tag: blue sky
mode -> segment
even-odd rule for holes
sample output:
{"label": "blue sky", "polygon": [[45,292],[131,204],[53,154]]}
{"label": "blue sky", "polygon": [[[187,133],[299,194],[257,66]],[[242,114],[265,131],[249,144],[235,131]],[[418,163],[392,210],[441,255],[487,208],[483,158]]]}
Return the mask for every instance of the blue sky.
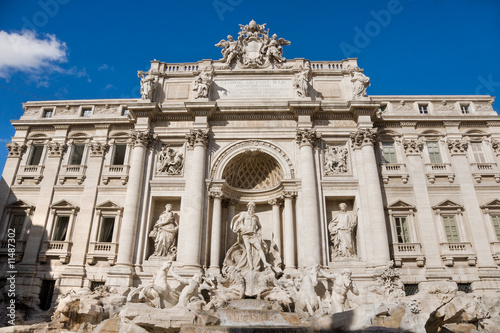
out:
{"label": "blue sky", "polygon": [[277,1],[272,2],[240,0],[169,1],[33,0],[1,0],[0,5],[0,170],[2,170],[7,152],[4,143],[10,142],[14,132],[9,120],[19,118],[23,112],[21,103],[36,100],[117,98],[140,98],[137,70],[148,70],[150,60],[156,59],[166,62],[193,62],[203,59],[220,59],[220,49],[213,45],[230,34],[235,36],[239,30],[238,24],[247,24],[252,18],[260,24],[266,23],[271,32],[292,42],[283,49],[285,58],[304,58],[312,60],[338,60],[357,56],[359,65],[372,80],[367,92],[372,95],[393,94],[475,94],[500,95],[500,0],[425,0]]}

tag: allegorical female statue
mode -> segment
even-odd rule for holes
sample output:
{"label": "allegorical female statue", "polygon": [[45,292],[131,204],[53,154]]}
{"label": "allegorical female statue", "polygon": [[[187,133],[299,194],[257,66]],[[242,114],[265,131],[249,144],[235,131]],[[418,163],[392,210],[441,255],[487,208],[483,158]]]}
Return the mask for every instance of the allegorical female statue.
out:
{"label": "allegorical female statue", "polygon": [[356,250],[353,232],[357,224],[357,218],[351,212],[347,212],[347,206],[344,202],[339,205],[340,211],[329,223],[328,228],[332,245],[332,259],[336,257],[356,257]]}
{"label": "allegorical female statue", "polygon": [[178,228],[178,224],[176,220],[176,214],[172,211],[173,207],[172,204],[166,204],[164,212],[160,215],[148,237],[154,238],[154,252],[152,256],[164,257],[168,260],[174,260],[176,255],[177,249],[176,244]]}

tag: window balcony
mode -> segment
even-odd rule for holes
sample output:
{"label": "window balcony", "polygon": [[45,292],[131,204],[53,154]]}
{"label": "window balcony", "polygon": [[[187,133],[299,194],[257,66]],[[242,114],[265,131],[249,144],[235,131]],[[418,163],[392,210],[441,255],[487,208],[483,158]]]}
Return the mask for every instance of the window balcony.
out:
{"label": "window balcony", "polygon": [[493,255],[493,257],[497,265],[500,265],[500,241],[495,241],[497,242],[491,242],[492,249]]}
{"label": "window balcony", "polygon": [[471,163],[470,165],[472,174],[477,183],[481,183],[482,177],[493,177],[497,183],[500,183],[500,173],[499,171],[496,163]]}
{"label": "window balcony", "polygon": [[418,267],[423,267],[425,262],[425,258],[422,252],[421,243],[393,243],[394,265],[397,267],[401,267],[404,261],[415,261]]}
{"label": "window balcony", "polygon": [[44,166],[42,165],[26,165],[20,167],[16,177],[16,183],[18,184],[22,184],[26,179],[30,179],[34,180],[35,184],[38,185],[42,179],[43,177]]}
{"label": "window balcony", "polygon": [[[16,239],[15,243],[9,243],[11,244],[10,248],[13,249],[12,245],[15,245],[14,256],[16,262],[19,262],[22,258],[24,251],[25,241],[17,240]],[[7,256],[11,253],[13,253],[9,249],[9,244],[8,240],[2,240],[0,244],[0,256]]]}
{"label": "window balcony", "polygon": [[108,184],[110,179],[118,179],[121,181],[122,185],[126,185],[128,181],[129,173],[129,168],[131,168],[127,165],[108,165],[104,167],[104,169],[102,179],[103,183],[106,185]]}
{"label": "window balcony", "polygon": [[90,242],[89,250],[86,257],[88,264],[95,264],[97,259],[100,258],[107,259],[110,265],[114,265],[116,261],[117,255],[118,245],[117,243],[103,242]]}
{"label": "window balcony", "polygon": [[430,164],[425,164],[426,171],[426,175],[430,183],[435,183],[435,179],[439,177],[443,177],[448,179],[450,183],[453,183],[455,178],[455,174],[453,171],[451,164],[447,163],[428,163]]}
{"label": "window balcony", "polygon": [[402,182],[405,184],[408,182],[409,174],[407,170],[406,169],[406,165],[404,164],[383,163],[382,165],[381,163],[381,173],[384,184],[388,184],[389,180],[389,178],[402,178]]}
{"label": "window balcony", "polygon": [[470,266],[475,266],[476,264],[477,257],[473,250],[471,243],[467,242],[461,242],[457,243],[440,243],[441,251],[441,257],[444,262],[446,266],[454,266],[454,261],[459,260],[466,260]]}
{"label": "window balcony", "polygon": [[70,254],[71,256],[70,249],[71,251],[72,242],[68,241],[55,241],[52,240],[48,241],[43,241],[42,248],[39,255],[39,262],[45,263],[49,257],[54,257],[58,258],[64,264],[69,262]]}
{"label": "window balcony", "polygon": [[86,176],[85,177],[86,170],[86,166],[82,165],[64,165],[61,170],[60,172],[59,179],[58,177],[59,184],[63,185],[66,181],[68,179],[76,179],[78,186],[82,184]]}

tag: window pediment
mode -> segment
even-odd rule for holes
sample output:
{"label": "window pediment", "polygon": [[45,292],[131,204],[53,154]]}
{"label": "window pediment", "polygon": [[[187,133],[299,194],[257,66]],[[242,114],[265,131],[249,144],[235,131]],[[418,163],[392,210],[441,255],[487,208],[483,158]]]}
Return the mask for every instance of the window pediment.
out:
{"label": "window pediment", "polygon": [[415,210],[415,206],[405,202],[401,200],[399,200],[388,206],[387,207],[388,210],[407,210],[405,211],[411,210]]}
{"label": "window pediment", "polygon": [[446,200],[434,206],[432,206],[433,210],[438,210],[436,211],[445,210],[449,210],[447,211],[454,210],[461,211],[463,210],[463,206],[450,200]]}

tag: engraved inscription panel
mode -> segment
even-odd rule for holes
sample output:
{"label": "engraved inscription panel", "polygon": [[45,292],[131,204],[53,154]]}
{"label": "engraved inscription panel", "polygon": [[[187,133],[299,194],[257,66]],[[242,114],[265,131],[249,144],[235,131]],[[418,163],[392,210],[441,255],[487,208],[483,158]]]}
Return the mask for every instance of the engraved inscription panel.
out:
{"label": "engraved inscription panel", "polygon": [[318,97],[328,99],[337,99],[342,98],[341,85],[337,82],[318,82],[315,84],[315,88],[318,93]]}
{"label": "engraved inscription panel", "polygon": [[189,89],[190,85],[188,84],[170,84],[168,85],[167,86],[167,95],[166,93],[167,100],[172,99],[188,99],[189,95]]}
{"label": "engraved inscription panel", "polygon": [[216,81],[212,84],[211,91],[212,99],[265,99],[288,98],[292,98],[292,84],[291,80],[282,80],[276,79],[274,80],[257,79],[253,80],[226,80]]}

